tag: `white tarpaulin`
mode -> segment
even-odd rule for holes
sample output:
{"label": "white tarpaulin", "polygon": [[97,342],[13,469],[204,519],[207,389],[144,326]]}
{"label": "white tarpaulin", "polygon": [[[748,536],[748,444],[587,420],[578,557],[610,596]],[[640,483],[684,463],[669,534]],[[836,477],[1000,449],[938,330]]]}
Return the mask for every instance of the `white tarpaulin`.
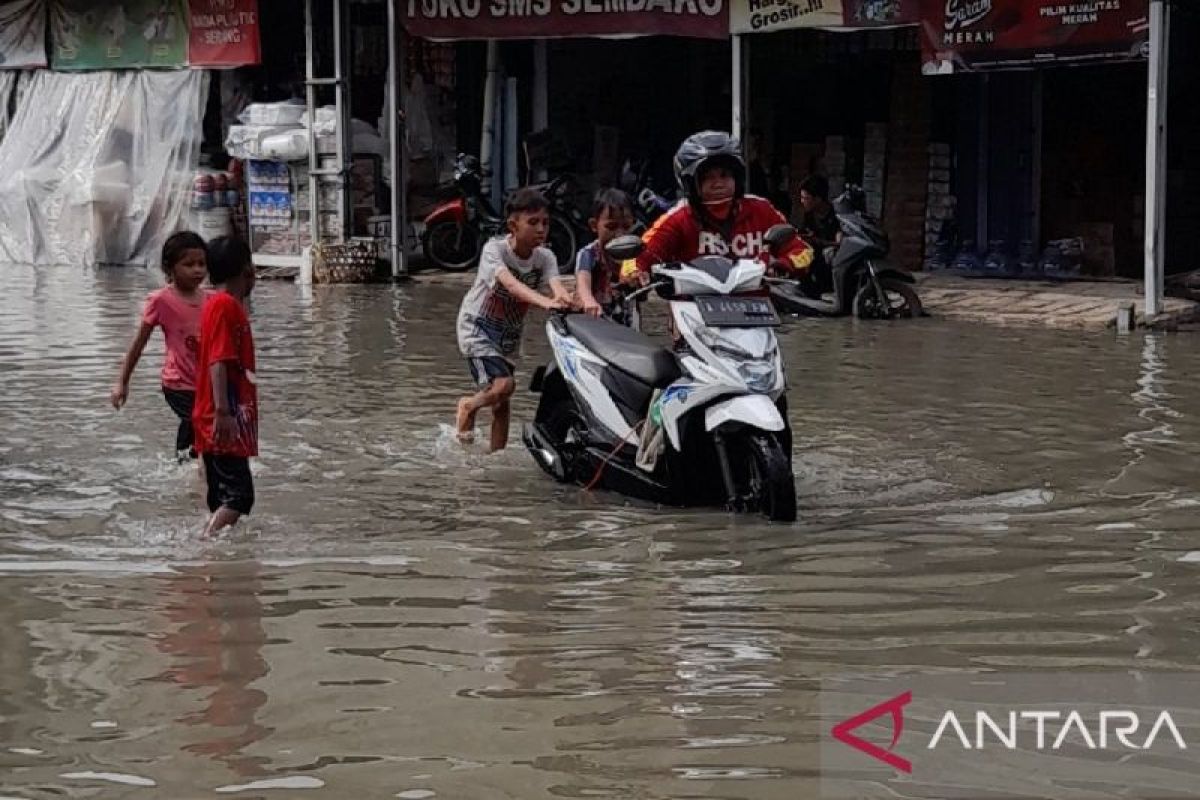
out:
{"label": "white tarpaulin", "polygon": [[15,90],[21,73],[10,71],[0,71],[0,141],[4,139],[9,120],[9,98]]}
{"label": "white tarpaulin", "polygon": [[0,261],[46,264],[143,263],[156,264],[162,241],[187,221],[192,176],[197,166],[208,77],[202,70],[171,71],[109,71],[85,73],[36,72],[23,89],[23,98],[0,146]]}
{"label": "white tarpaulin", "polygon": [[13,69],[45,67],[47,63],[45,36],[47,15],[46,0],[0,0],[0,69]]}

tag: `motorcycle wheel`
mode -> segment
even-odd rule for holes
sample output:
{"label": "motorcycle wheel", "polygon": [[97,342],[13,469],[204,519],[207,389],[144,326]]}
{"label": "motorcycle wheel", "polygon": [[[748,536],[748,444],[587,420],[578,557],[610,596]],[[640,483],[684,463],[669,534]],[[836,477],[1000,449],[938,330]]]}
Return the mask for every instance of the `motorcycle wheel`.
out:
{"label": "motorcycle wheel", "polygon": [[914,318],[923,316],[923,308],[919,297],[914,289],[907,283],[892,277],[882,277],[879,281],[887,300],[887,305],[883,307],[871,281],[866,281],[856,294],[853,301],[854,317],[861,319],[881,319]]}
{"label": "motorcycle wheel", "polygon": [[794,476],[789,459],[785,453],[778,438],[772,435],[763,433],[752,433],[745,438],[746,472],[746,495],[756,511],[771,521],[788,522],[795,521],[797,514]]}
{"label": "motorcycle wheel", "polygon": [[473,225],[462,225],[449,220],[436,223],[427,229],[423,238],[423,248],[426,258],[441,269],[454,272],[466,271],[476,266],[481,248],[481,237],[479,232]]}
{"label": "motorcycle wheel", "polygon": [[551,214],[549,228],[546,245],[555,255],[560,274],[569,274],[573,268],[573,262],[577,249],[577,240],[575,232],[569,220],[557,214]]}

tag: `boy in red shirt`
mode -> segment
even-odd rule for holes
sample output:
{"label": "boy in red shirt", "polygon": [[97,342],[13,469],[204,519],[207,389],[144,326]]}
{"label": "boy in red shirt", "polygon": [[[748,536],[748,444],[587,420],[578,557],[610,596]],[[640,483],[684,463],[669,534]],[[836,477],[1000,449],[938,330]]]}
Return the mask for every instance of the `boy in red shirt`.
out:
{"label": "boy in red shirt", "polygon": [[644,276],[655,263],[692,260],[700,256],[763,259],[777,272],[799,277],[806,273],[813,259],[813,250],[797,236],[772,264],[764,236],[771,227],[787,221],[766,199],[746,194],[746,169],[738,141],[725,132],[704,131],[686,138],[674,158],[674,169],[684,200],[658,219],[643,237],[645,248],[637,260],[637,270]]}
{"label": "boy in red shirt", "polygon": [[244,241],[222,236],[208,245],[208,270],[215,292],[208,298],[201,313],[196,395],[193,417],[196,450],[202,455],[208,486],[207,503],[212,515],[205,529],[206,536],[236,523],[241,516],[251,513],[255,498],[248,458],[258,456],[258,408],[253,337],[243,302],[254,288],[256,277],[250,251]]}

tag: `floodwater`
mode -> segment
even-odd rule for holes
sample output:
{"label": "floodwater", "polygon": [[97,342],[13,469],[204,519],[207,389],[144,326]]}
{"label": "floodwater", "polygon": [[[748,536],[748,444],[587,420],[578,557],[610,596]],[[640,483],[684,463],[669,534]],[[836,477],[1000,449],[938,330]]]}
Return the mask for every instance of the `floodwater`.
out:
{"label": "floodwater", "polygon": [[[791,323],[782,337],[791,380],[800,522],[782,527],[711,511],[666,510],[552,485],[518,444],[495,457],[461,450],[446,432],[454,400],[469,384],[453,340],[453,316],[463,289],[455,286],[313,287],[261,282],[252,302],[263,404],[262,457],[254,465],[260,502],[251,520],[215,543],[199,541],[203,499],[196,469],[169,461],[175,423],[156,386],[162,344],[156,337],[136,375],[128,407],[114,413],[106,398],[145,293],[160,282],[151,271],[5,268],[0,335],[0,798],[88,797],[733,798],[780,800],[815,796],[818,770],[817,688],[821,675],[882,667],[917,670],[1196,668],[1200,564],[1190,559],[1200,498],[1200,350],[1193,339],[1013,330],[927,320],[897,325],[823,321]],[[528,326],[524,377],[545,351],[538,318]],[[531,403],[522,397],[513,422],[529,417]]]}

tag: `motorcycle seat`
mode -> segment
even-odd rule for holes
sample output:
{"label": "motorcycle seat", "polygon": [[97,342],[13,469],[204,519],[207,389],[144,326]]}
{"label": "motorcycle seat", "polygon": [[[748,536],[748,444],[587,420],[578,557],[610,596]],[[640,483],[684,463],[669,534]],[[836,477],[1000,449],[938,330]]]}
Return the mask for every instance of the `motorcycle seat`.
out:
{"label": "motorcycle seat", "polygon": [[676,356],[643,334],[605,319],[576,314],[568,316],[565,321],[568,332],[594,353],[620,370],[650,386],[664,388],[682,375]]}

